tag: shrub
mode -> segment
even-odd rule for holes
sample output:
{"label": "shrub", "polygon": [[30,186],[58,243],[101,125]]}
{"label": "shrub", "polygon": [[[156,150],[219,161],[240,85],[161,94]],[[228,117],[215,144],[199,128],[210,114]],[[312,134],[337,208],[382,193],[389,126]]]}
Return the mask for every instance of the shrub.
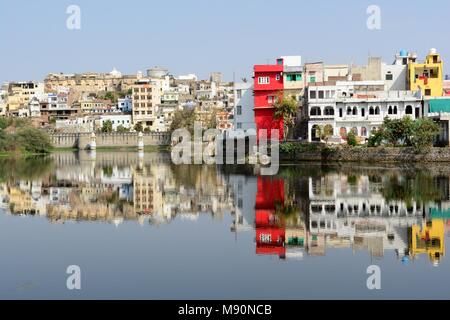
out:
{"label": "shrub", "polygon": [[347,136],[347,142],[349,146],[356,146],[358,143],[356,135],[353,131],[350,131]]}
{"label": "shrub", "polygon": [[26,127],[19,130],[15,135],[16,140],[20,147],[25,151],[31,153],[49,153],[52,147],[49,136],[41,130],[29,127]]}

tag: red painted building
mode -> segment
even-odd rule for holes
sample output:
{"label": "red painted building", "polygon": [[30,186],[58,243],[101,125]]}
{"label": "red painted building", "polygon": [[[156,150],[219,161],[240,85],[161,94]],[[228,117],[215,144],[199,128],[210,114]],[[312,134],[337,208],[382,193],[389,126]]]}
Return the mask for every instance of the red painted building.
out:
{"label": "red painted building", "polygon": [[284,204],[284,181],[281,179],[273,179],[269,177],[258,177],[258,184],[256,202],[256,254],[269,255],[277,255],[281,258],[285,258],[286,254],[285,243],[285,224],[282,216],[276,214],[276,209]]}
{"label": "red painted building", "polygon": [[279,137],[281,141],[284,135],[283,130],[284,126],[283,119],[275,119],[274,114],[274,104],[276,99],[282,92],[284,87],[283,80],[283,72],[284,68],[283,63],[283,59],[278,59],[276,65],[254,65],[254,109],[255,121],[258,133],[258,139],[261,135],[260,130],[266,129],[268,138],[271,138],[271,129],[279,129]]}

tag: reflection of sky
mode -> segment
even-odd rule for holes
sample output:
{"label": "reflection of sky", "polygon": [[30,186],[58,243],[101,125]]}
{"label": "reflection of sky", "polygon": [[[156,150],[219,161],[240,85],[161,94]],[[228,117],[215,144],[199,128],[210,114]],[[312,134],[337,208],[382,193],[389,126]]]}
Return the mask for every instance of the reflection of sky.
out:
{"label": "reflection of sky", "polygon": [[[153,186],[163,204],[162,209],[148,215],[132,216],[128,219],[116,214],[107,224],[101,218],[95,223],[80,221],[62,220],[63,224],[53,224],[43,217],[21,217],[4,214],[7,207],[0,213],[0,251],[3,257],[2,265],[0,298],[178,298],[185,299],[208,298],[404,298],[450,298],[445,280],[448,275],[448,256],[442,259],[438,268],[433,267],[427,254],[419,254],[407,264],[397,257],[395,250],[409,247],[408,230],[415,224],[420,230],[426,226],[417,202],[405,203],[398,201],[390,208],[391,202],[385,200],[381,193],[383,179],[371,182],[363,172],[356,180],[345,173],[309,173],[305,176],[273,180],[278,187],[271,190],[272,183],[260,183],[257,177],[241,174],[213,175],[217,185],[202,184],[189,188],[172,177],[165,161],[144,167],[143,171],[134,171],[134,165],[97,167],[89,162],[70,166],[81,172],[90,172],[88,180],[70,180],[56,161],[56,170],[61,176],[51,183],[45,176],[41,181],[28,182],[24,179],[14,183],[2,184],[2,196],[15,187],[25,194],[29,193],[43,207],[45,201],[70,207],[73,200],[70,191],[86,182],[118,188],[122,199],[132,199],[134,175],[138,173],[145,183],[156,181]],[[255,199],[260,199],[258,210],[272,206],[266,192],[282,192],[287,202],[295,192],[299,200],[296,205],[310,213],[303,224],[311,235],[321,235],[327,238],[323,256],[315,256],[301,248],[289,246],[286,251],[286,260],[280,260],[278,255],[256,255],[255,250]],[[73,293],[65,289],[65,268],[74,263],[82,268],[82,291]],[[383,258],[371,253],[370,244],[363,244],[357,247],[351,242],[345,245],[335,236],[352,239],[362,235],[380,237]],[[382,290],[377,292],[366,289],[367,267],[373,264],[380,265],[382,272]],[[377,210],[376,203],[386,215],[390,212],[407,213],[409,207],[413,208],[410,216],[356,216],[354,211],[356,206],[361,207],[365,202],[368,210]],[[432,217],[448,219],[447,202],[427,204]],[[337,232],[319,221],[325,217],[337,225]],[[221,203],[228,192],[233,202],[231,208]],[[185,210],[173,215],[178,203]],[[326,212],[326,208],[336,208],[333,216]],[[395,235],[394,242],[386,238],[388,234]],[[54,186],[48,188],[49,196],[44,194],[49,183]],[[208,178],[207,169],[202,172],[203,178]],[[199,201],[194,206],[189,200]]]}
{"label": "reflection of sky", "polygon": [[[293,298],[449,298],[448,283],[448,259],[444,259],[440,268],[433,268],[425,257],[406,267],[400,264],[393,255],[387,255],[381,260],[372,260],[367,252],[356,252],[346,249],[329,251],[326,256],[298,261],[281,261],[276,258],[254,255],[253,233],[240,233],[236,239],[228,228],[232,218],[228,216],[222,224],[204,215],[194,224],[178,219],[163,227],[142,227],[134,223],[125,223],[118,229],[102,224],[76,224],[52,225],[41,219],[20,219],[10,216],[0,215],[0,225],[4,227],[0,233],[0,249],[3,254],[0,298],[182,298],[186,299],[209,298]],[[80,265],[82,272],[82,291],[70,292],[65,289],[65,268],[72,264]],[[382,272],[382,291],[375,292],[366,289],[366,268],[372,264],[380,265]],[[28,283],[36,284],[28,289],[21,287]]]}

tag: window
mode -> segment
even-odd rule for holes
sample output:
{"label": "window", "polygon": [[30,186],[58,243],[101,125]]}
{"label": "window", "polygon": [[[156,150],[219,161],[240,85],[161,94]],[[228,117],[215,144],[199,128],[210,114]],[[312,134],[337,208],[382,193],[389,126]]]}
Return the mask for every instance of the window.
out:
{"label": "window", "polygon": [[413,109],[411,105],[410,105],[406,106],[405,114],[406,113],[408,115],[412,115],[413,113]]}
{"label": "window", "polygon": [[321,116],[321,109],[318,107],[312,107],[310,113],[311,116]]}
{"label": "window", "polygon": [[369,115],[374,115],[375,113],[375,111],[373,107],[370,107],[369,110]]}
{"label": "window", "polygon": [[311,83],[315,83],[316,81],[316,77],[314,76],[310,76],[309,81]]}
{"label": "window", "polygon": [[431,89],[425,89],[425,96],[431,96]]}
{"label": "window", "polygon": [[319,99],[324,99],[324,91],[319,91],[318,94]]}
{"label": "window", "polygon": [[237,106],[237,115],[242,115],[242,106]]}
{"label": "window", "polygon": [[280,81],[281,77],[280,74],[277,74],[276,77],[276,81]]}
{"label": "window", "polygon": [[242,98],[242,90],[238,89],[240,90],[237,90],[237,98],[240,99]]}
{"label": "window", "polygon": [[343,116],[343,111],[341,107],[339,110],[339,117],[342,118]]}
{"label": "window", "polygon": [[389,72],[386,74],[386,78],[384,78],[388,81],[392,81],[393,80],[393,76],[391,72]]}
{"label": "window", "polygon": [[258,80],[258,84],[269,84],[270,82],[270,78],[268,77],[259,77]]}
{"label": "window", "polygon": [[388,114],[392,114],[393,112],[392,106],[389,106],[388,109]]}
{"label": "window", "polygon": [[365,108],[361,109],[361,116],[364,117],[365,117],[365,109],[363,109]]}
{"label": "window", "polygon": [[269,104],[274,103],[275,97],[273,96],[268,96],[268,102]]}
{"label": "window", "polygon": [[243,123],[239,122],[237,124],[237,129],[242,129],[242,124]]}
{"label": "window", "polygon": [[290,74],[288,75],[287,76],[287,81],[301,81],[302,79],[302,75],[300,74]]}
{"label": "window", "polygon": [[316,99],[316,91],[310,91],[310,98],[312,99]]}
{"label": "window", "polygon": [[357,115],[358,113],[358,111],[356,107],[354,107],[352,113],[353,115]]}
{"label": "window", "polygon": [[334,116],[334,108],[332,107],[325,107],[324,112],[325,115],[328,116]]}

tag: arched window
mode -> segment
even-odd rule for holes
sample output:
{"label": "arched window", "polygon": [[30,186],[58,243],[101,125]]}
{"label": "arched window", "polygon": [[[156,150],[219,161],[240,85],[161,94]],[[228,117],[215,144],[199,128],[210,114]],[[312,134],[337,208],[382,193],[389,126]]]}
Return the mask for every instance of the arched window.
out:
{"label": "arched window", "polygon": [[375,111],[373,107],[370,107],[369,110],[369,115],[374,115],[375,113]]}
{"label": "arched window", "polygon": [[340,130],[340,136],[343,138],[347,137],[347,129],[345,127],[341,127]]}
{"label": "arched window", "polygon": [[353,110],[352,114],[355,115],[359,114],[358,113],[358,111],[356,107],[354,107]]}
{"label": "arched window", "polygon": [[311,116],[321,116],[321,111],[320,107],[312,107],[310,113]]}
{"label": "arched window", "polygon": [[352,114],[352,110],[351,107],[348,107],[347,110],[347,115],[351,115]]}
{"label": "arched window", "polygon": [[392,114],[393,112],[392,106],[389,106],[388,110],[388,114]]}
{"label": "arched window", "polygon": [[358,129],[355,127],[354,126],[351,130],[351,132],[352,132],[356,135],[358,135]]}
{"label": "arched window", "polygon": [[314,125],[311,129],[311,140],[314,142],[320,141],[320,137],[321,131],[319,126],[318,125]]}
{"label": "arched window", "polygon": [[380,108],[377,106],[375,109],[375,113],[376,115],[380,115]]}
{"label": "arched window", "polygon": [[406,106],[405,113],[408,115],[412,115],[413,113],[413,109],[411,105],[407,105],[409,106]]}
{"label": "arched window", "polygon": [[363,137],[367,137],[367,128],[363,127],[361,129],[361,136]]}
{"label": "arched window", "polygon": [[376,127],[372,127],[371,132],[372,134],[377,132],[378,128]]}
{"label": "arched window", "polygon": [[324,112],[325,115],[328,116],[334,116],[334,108],[332,107],[325,107]]}
{"label": "arched window", "polygon": [[397,106],[394,106],[393,111],[394,114],[396,115],[398,113],[398,109]]}

